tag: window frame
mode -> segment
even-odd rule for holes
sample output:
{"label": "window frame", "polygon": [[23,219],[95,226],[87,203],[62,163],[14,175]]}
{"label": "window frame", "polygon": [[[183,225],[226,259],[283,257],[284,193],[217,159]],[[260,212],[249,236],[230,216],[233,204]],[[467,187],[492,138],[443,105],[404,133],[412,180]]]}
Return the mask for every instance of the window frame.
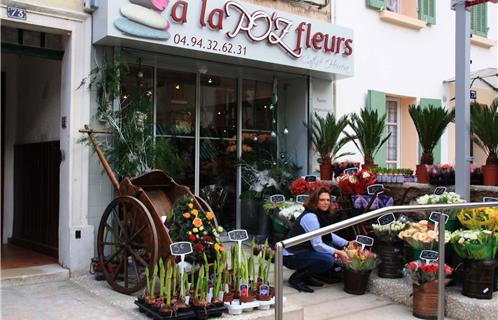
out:
{"label": "window frame", "polygon": [[[390,140],[386,141],[387,146],[386,147],[386,167],[389,168],[389,165],[395,164],[395,168],[400,168],[401,159],[401,99],[393,97],[386,96],[386,129],[389,133],[389,126],[396,126],[396,161],[389,160],[389,146],[388,144]],[[389,122],[389,109],[388,102],[396,102],[396,122]]]}

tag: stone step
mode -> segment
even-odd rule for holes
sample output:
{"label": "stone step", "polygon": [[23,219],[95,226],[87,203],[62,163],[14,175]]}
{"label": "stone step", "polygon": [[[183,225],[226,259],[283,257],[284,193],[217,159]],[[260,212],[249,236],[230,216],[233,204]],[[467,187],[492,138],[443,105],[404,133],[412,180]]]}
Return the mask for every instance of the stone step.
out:
{"label": "stone step", "polygon": [[49,264],[47,265],[35,266],[22,268],[2,269],[0,276],[0,288],[4,288],[31,284],[42,283],[66,280],[69,279],[70,275],[69,270],[64,268],[57,264]]}

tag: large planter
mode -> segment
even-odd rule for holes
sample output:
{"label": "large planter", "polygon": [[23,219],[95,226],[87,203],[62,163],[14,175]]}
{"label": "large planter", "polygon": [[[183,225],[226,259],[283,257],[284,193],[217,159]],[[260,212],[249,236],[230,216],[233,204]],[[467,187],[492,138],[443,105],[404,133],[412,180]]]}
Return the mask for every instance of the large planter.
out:
{"label": "large planter", "polygon": [[494,186],[498,185],[498,165],[483,165],[482,168],[483,180],[483,184],[486,185]]}
{"label": "large planter", "polygon": [[330,163],[324,163],[320,164],[320,180],[332,180],[332,164]]}
{"label": "large planter", "polygon": [[380,265],[378,267],[378,273],[379,277],[384,278],[402,278],[403,274],[402,272],[404,263],[403,254],[403,241],[391,242],[378,241],[376,247],[377,245],[377,252],[381,261]]}
{"label": "large planter", "polygon": [[416,166],[416,172],[417,182],[420,183],[429,183],[429,177],[427,169],[427,166],[424,164],[420,164]]}
{"label": "large planter", "polygon": [[420,285],[413,284],[413,309],[412,313],[414,317],[425,319],[437,319],[438,295],[438,281],[436,280],[434,281],[427,282]]}
{"label": "large planter", "polygon": [[495,284],[495,269],[497,264],[497,260],[485,260],[479,261],[465,260],[464,264],[462,294],[469,297],[479,299],[492,299],[493,291]]}
{"label": "large planter", "polygon": [[369,278],[371,271],[359,272],[353,271],[346,268],[344,271],[344,291],[348,293],[356,295],[360,295],[365,294],[366,290],[368,286]]}

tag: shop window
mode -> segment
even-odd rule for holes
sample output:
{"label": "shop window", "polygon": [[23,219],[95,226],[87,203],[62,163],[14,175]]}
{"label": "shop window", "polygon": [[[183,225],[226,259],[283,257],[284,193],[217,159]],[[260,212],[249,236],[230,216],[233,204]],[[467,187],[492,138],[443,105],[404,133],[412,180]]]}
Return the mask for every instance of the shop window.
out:
{"label": "shop window", "polygon": [[481,4],[472,6],[471,17],[471,26],[472,34],[484,37],[487,37],[488,28],[487,13],[487,6],[486,2]]}
{"label": "shop window", "polygon": [[397,13],[399,13],[399,8],[400,10],[399,4],[400,6],[400,0],[387,0],[386,4],[387,10]]}
{"label": "shop window", "polygon": [[387,151],[386,166],[389,168],[395,168],[399,166],[399,117],[400,119],[399,112],[400,101],[397,99],[388,98],[386,102],[386,113],[387,111],[386,123],[387,129],[390,136],[387,142]]}

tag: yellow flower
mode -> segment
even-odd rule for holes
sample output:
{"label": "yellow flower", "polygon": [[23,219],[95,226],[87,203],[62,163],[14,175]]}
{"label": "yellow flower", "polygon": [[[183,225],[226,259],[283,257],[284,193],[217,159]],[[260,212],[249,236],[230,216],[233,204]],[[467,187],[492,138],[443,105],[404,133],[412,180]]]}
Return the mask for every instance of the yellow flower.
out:
{"label": "yellow flower", "polygon": [[199,228],[200,231],[203,231],[204,229],[203,225],[202,227],[201,225]]}
{"label": "yellow flower", "polygon": [[198,214],[198,210],[196,209],[194,209],[191,211],[193,215],[197,216]]}
{"label": "yellow flower", "polygon": [[212,220],[214,217],[214,213],[210,211],[209,210],[206,214],[206,218],[209,220]]}
{"label": "yellow flower", "polygon": [[183,214],[183,216],[185,219],[189,219],[190,217],[190,213],[186,212]]}
{"label": "yellow flower", "polygon": [[199,218],[195,218],[192,223],[193,223],[193,224],[196,228],[200,228],[201,227],[203,223],[201,219]]}
{"label": "yellow flower", "polygon": [[188,206],[189,209],[192,209],[193,207],[193,203],[189,203]]}

